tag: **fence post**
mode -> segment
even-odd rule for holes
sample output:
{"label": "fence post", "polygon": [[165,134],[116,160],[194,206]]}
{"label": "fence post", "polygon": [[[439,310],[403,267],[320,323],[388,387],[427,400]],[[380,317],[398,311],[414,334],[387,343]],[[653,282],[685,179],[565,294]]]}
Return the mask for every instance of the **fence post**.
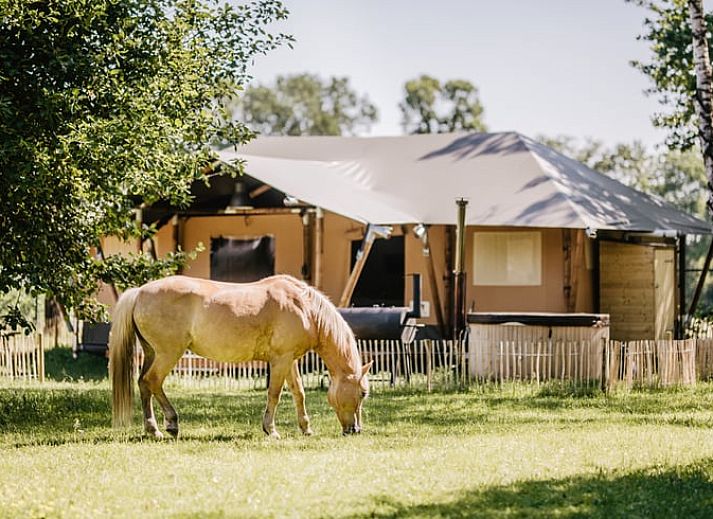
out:
{"label": "fence post", "polygon": [[426,356],[426,365],[427,391],[431,393],[432,383],[432,373],[431,350],[431,340],[425,340]]}
{"label": "fence post", "polygon": [[608,339],[602,337],[602,356],[601,389],[604,393],[608,393],[610,389],[609,383],[610,373],[609,374],[610,358],[610,344]]}

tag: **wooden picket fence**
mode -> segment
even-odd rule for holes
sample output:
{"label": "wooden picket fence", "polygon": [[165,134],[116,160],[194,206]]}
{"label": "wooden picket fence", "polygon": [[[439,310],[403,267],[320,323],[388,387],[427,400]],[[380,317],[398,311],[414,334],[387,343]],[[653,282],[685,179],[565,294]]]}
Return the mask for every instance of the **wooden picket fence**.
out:
{"label": "wooden picket fence", "polygon": [[34,380],[43,382],[45,378],[45,365],[43,341],[41,334],[26,336],[22,334],[15,334],[0,337],[0,377],[11,380],[28,381]]}
{"label": "wooden picket fence", "polygon": [[[713,380],[713,337],[681,340],[635,341],[586,340],[502,341],[487,345],[478,344],[480,352],[471,344],[471,352],[463,341],[421,340],[408,345],[396,340],[359,340],[358,346],[363,362],[374,362],[370,375],[371,388],[376,391],[394,388],[410,388],[415,390],[456,389],[476,384],[516,381],[536,384],[559,381],[580,385],[598,386],[607,391],[631,388],[650,388],[693,385],[699,380]],[[189,352],[178,362],[169,379],[172,383],[241,389],[263,389],[267,387],[268,367],[263,361],[237,364],[215,362]],[[0,378],[24,381],[45,381],[44,339],[41,334],[26,336],[20,334],[0,337]],[[305,388],[326,388],[329,383],[329,374],[319,355],[310,351],[298,361]],[[137,366],[143,361],[138,351]]]}
{"label": "wooden picket fence", "polygon": [[470,379],[478,383],[520,381],[540,383],[556,380],[570,382],[582,385],[596,385],[601,378],[603,352],[606,341],[602,340],[542,340],[536,341],[518,340],[504,340],[493,342],[479,340],[471,342],[472,349],[469,353]]}
{"label": "wooden picket fence", "polygon": [[[652,388],[679,385],[694,385],[705,371],[710,372],[711,361],[705,359],[711,356],[711,348],[713,341],[689,339],[685,340],[655,340],[622,342],[610,341],[606,347],[604,363],[606,369],[603,387],[610,391],[622,386],[626,388],[641,387]],[[703,360],[702,365],[698,360]]]}
{"label": "wooden picket fence", "polygon": [[[359,340],[358,346],[363,362],[373,361],[370,377],[371,388],[377,390],[392,388],[409,388],[430,390],[463,387],[468,383],[465,343],[458,341],[435,341],[431,340],[417,341],[409,345],[397,340]],[[239,389],[252,389],[267,388],[268,368],[266,362],[226,363],[209,360],[188,351],[180,360],[170,375],[170,382],[195,386],[220,386]],[[329,373],[320,357],[311,350],[298,361],[304,388],[326,388],[329,384]]]}
{"label": "wooden picket fence", "polygon": [[[396,340],[359,340],[358,346],[364,362],[374,361],[369,380],[373,389],[411,388],[415,390],[456,389],[476,384],[522,382],[538,384],[556,381],[585,387],[600,387],[606,391],[635,388],[651,388],[694,385],[697,380],[713,379],[713,339],[690,339],[678,341],[669,340],[624,342],[604,340],[586,341],[504,341],[488,346],[488,353],[468,351],[464,342],[428,340],[418,341],[408,345]],[[238,364],[222,363],[206,359],[189,352],[179,362],[171,374],[171,382],[196,386],[217,386],[240,389],[263,389],[267,387],[268,367],[263,361]],[[298,361],[305,388],[326,388],[329,384],[329,374],[320,357],[315,352],[309,352]]]}

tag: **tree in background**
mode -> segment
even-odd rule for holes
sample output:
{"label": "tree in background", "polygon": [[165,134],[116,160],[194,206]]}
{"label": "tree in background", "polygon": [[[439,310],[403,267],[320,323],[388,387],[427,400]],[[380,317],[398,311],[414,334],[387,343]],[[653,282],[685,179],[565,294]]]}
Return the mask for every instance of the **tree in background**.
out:
{"label": "tree in background", "polygon": [[402,125],[405,132],[416,134],[453,132],[462,130],[469,131],[486,131],[486,126],[482,120],[483,114],[483,107],[480,101],[478,90],[473,84],[465,80],[450,80],[443,84],[439,80],[427,75],[423,75],[418,78],[407,81],[404,86],[404,101],[398,105],[402,113]]}
{"label": "tree in background", "polygon": [[234,102],[232,109],[232,117],[241,120],[252,130],[258,133],[268,135],[352,135],[363,129],[368,129],[370,125],[378,119],[378,111],[365,95],[359,95],[350,86],[348,78],[332,77],[324,81],[318,76],[306,73],[286,76],[278,76],[272,86],[260,85],[248,87],[243,95]]}
{"label": "tree in background", "polygon": [[[695,0],[670,0],[654,1],[634,0],[640,5],[648,9],[652,16],[646,18],[644,23],[645,31],[639,38],[650,43],[651,58],[649,62],[635,61],[631,64],[649,77],[653,85],[646,92],[657,96],[664,110],[653,117],[654,124],[669,131],[667,145],[672,149],[688,150],[695,147],[699,132],[697,113],[707,104],[710,119],[710,95],[701,97],[698,91],[696,66],[705,69],[707,65],[701,61],[709,61],[709,42],[705,41],[705,27],[709,31],[713,30],[713,15],[702,13],[702,3]],[[713,173],[713,150],[704,141],[703,148],[699,147],[697,152],[703,156],[707,148],[711,163],[708,185],[709,192],[713,194],[710,177]],[[692,17],[689,3],[698,5],[698,16]],[[695,33],[699,43],[694,45],[693,21],[700,25]],[[701,74],[706,75],[704,69]]]}
{"label": "tree in background", "polygon": [[[105,258],[90,255],[104,236],[146,238],[155,230],[136,221],[136,205],[164,199],[177,206],[188,203],[190,182],[203,176],[214,155],[208,144],[216,140],[238,144],[250,138],[251,132],[240,122],[226,120],[224,103],[215,101],[236,96],[247,78],[246,67],[256,54],[267,52],[290,37],[269,34],[265,26],[287,16],[280,1],[262,0],[241,6],[220,5],[208,0],[51,0],[43,2],[0,0],[0,193],[0,295],[16,288],[56,298],[65,306],[96,317],[99,309],[92,298],[101,280],[125,287],[171,271],[186,258],[183,253],[171,255],[163,261],[154,261],[144,255]],[[5,324],[13,326],[20,322],[21,312],[16,308],[5,314]]]}
{"label": "tree in background", "polygon": [[[713,30],[713,15],[704,12],[702,2],[695,0],[663,0],[657,1],[631,0],[648,10],[649,15],[644,22],[644,32],[638,38],[650,43],[651,58],[648,62],[636,61],[632,64],[650,78],[652,85],[647,91],[658,98],[664,110],[653,117],[654,124],[669,131],[667,145],[673,150],[685,150],[695,149],[697,138],[700,145],[697,151],[699,164],[705,164],[707,170],[697,187],[702,195],[707,194],[709,211],[713,210],[713,149],[711,119],[711,91],[710,43],[707,39],[707,33]],[[713,291],[709,285],[705,297],[708,306],[713,306]],[[701,258],[696,258],[696,267],[704,265]],[[698,244],[696,248],[702,248],[702,244]]]}

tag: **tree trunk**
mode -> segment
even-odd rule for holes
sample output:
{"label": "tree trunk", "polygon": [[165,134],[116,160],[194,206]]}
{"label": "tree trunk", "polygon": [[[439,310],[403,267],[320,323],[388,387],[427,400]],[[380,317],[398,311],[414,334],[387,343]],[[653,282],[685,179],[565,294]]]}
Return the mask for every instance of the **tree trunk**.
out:
{"label": "tree trunk", "polygon": [[696,112],[699,118],[698,131],[704,162],[708,184],[708,193],[707,202],[709,213],[713,216],[713,76],[710,59],[707,35],[707,26],[704,15],[703,0],[688,0],[689,15],[692,31],[692,42],[697,86],[694,101]]}

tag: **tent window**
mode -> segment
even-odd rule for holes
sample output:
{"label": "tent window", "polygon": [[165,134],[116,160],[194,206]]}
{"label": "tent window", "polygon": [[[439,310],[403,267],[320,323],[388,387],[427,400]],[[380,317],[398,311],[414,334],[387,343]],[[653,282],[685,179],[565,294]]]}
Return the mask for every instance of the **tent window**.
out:
{"label": "tent window", "polygon": [[502,286],[534,286],[541,285],[542,255],[541,232],[474,232],[473,262],[473,285]]}
{"label": "tent window", "polygon": [[265,235],[256,237],[220,237],[211,239],[210,277],[212,280],[232,282],[252,282],[274,274],[275,268],[275,240],[273,235]]}

